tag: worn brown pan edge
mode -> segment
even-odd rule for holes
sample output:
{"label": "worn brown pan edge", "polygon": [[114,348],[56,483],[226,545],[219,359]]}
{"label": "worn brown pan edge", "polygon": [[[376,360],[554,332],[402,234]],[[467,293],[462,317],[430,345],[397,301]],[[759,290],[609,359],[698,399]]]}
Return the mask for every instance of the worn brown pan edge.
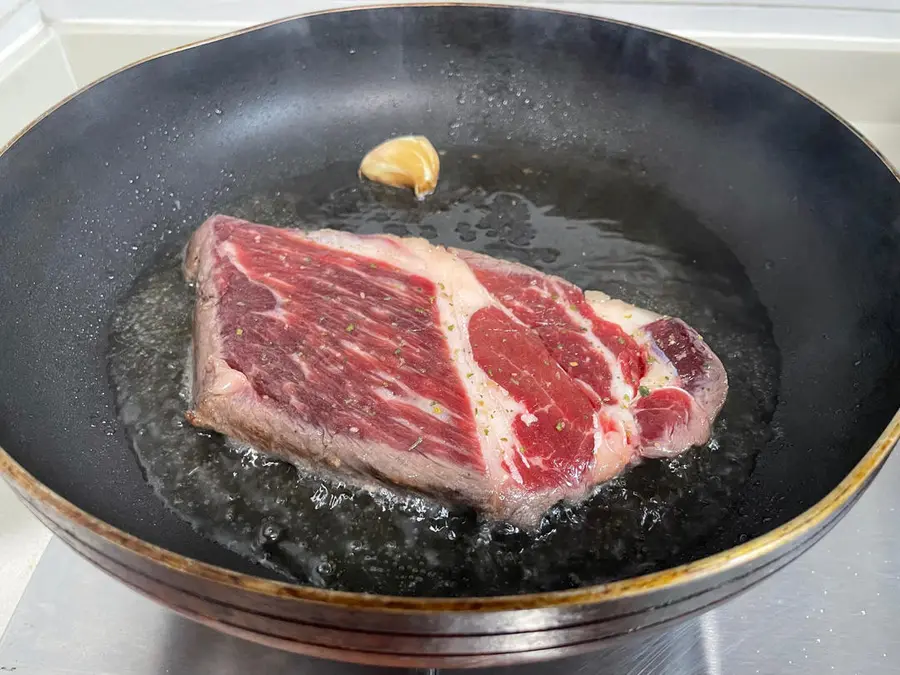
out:
{"label": "worn brown pan edge", "polygon": [[[173,591],[180,594],[181,603],[166,603],[189,607],[194,599],[204,602],[220,616],[249,611],[256,617],[266,620],[281,621],[286,619],[301,627],[309,627],[319,630],[337,629],[343,633],[418,638],[434,636],[420,625],[401,631],[397,629],[385,630],[384,625],[360,626],[356,621],[349,627],[327,621],[307,612],[295,616],[287,612],[276,614],[255,604],[247,604],[248,593],[224,593],[222,598],[205,592],[202,587],[185,587],[182,577],[168,578],[165,569],[145,564],[141,556],[116,556],[107,541],[73,523],[55,521],[26,501],[26,506],[48,527],[85,557],[118,578],[124,578],[132,584],[148,589],[161,585],[160,599]],[[808,537],[796,546],[736,576],[729,576],[721,584],[693,593],[688,589],[676,598],[654,605],[655,610],[666,609],[675,604],[705,606],[709,595],[734,595],[748,585],[749,581],[760,576],[767,576],[792,560],[821,538],[840,518],[841,512],[835,512],[822,528],[810,532]],[[515,635],[519,638],[525,634],[545,637],[558,628],[570,629],[593,624],[615,621],[629,630],[651,627],[643,618],[647,608],[633,609],[624,608],[609,612],[579,613],[574,619],[531,624],[528,628],[516,630],[514,626],[482,632],[476,630],[456,631],[448,630],[441,635],[446,638]],[[850,502],[843,509],[849,509]]]}
{"label": "worn brown pan edge", "polygon": [[[661,632],[672,625],[703,613],[741,593],[754,583],[786,566],[825,536],[855,500],[851,500],[819,529],[810,532],[805,540],[779,557],[686,602],[680,600],[661,610],[655,610],[653,622],[641,621],[646,612],[638,610],[624,632],[620,619],[626,614],[591,623],[500,637],[496,634],[472,635],[400,635],[336,628],[307,622],[296,622],[220,603],[181,589],[107,556],[104,552],[81,539],[71,524],[56,523],[27,503],[38,518],[78,553],[108,574],[143,596],[165,605],[185,617],[228,634],[267,646],[317,657],[372,665],[401,667],[408,666],[449,668],[495,666],[563,658],[622,643],[638,634],[642,637]],[[97,546],[109,548],[105,541],[88,532],[87,539],[97,539]],[[705,597],[710,594],[717,596],[712,602]]]}
{"label": "worn brown pan edge", "polygon": [[[843,514],[869,483],[900,439],[900,414],[899,410],[878,439],[851,472],[825,497],[803,513],[768,533],[733,548],[694,562],[667,570],[629,579],[580,589],[526,595],[477,598],[417,598],[350,593],[300,586],[233,572],[170,552],[136,538],[95,518],[46,487],[0,448],[0,473],[35,510],[46,517],[45,522],[71,546],[82,541],[73,534],[63,535],[58,524],[66,521],[109,544],[108,562],[132,555],[145,558],[168,573],[251,593],[259,597],[315,603],[338,608],[406,613],[484,613],[571,608],[613,600],[641,598],[659,590],[693,583],[771,557],[780,548],[802,547]],[[873,145],[844,119],[819,101],[780,78],[746,61],[688,39],[628,23],[579,13],[491,3],[416,3],[410,6],[473,6],[511,10],[553,12],[609,22],[636,29],[647,30],[716,54],[762,73],[808,99],[830,114],[869,147],[900,182],[900,174]],[[280,23],[317,15],[392,7],[373,5],[323,11],[292,16],[176,48],[130,64],[80,89],[37,118],[2,149],[1,155],[51,113],[95,85],[125,70],[150,60]],[[342,652],[331,657],[347,660],[350,654]]]}

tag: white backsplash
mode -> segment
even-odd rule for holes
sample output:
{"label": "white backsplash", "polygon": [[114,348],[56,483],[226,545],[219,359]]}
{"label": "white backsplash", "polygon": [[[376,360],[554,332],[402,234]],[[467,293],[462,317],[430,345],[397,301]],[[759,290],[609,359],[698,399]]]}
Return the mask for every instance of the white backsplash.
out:
{"label": "white backsplash", "polygon": [[42,14],[40,8],[35,0],[0,0],[0,67],[18,49],[26,42],[37,34],[44,27]]}
{"label": "white backsplash", "polygon": [[[738,33],[742,34],[831,36],[861,38],[900,39],[900,0],[596,0],[589,2],[558,0],[499,0],[500,3],[552,7],[600,15],[682,33]],[[160,22],[167,23],[200,22],[235,26],[252,24],[294,14],[339,6],[345,7],[363,4],[385,4],[385,0],[262,0],[255,2],[240,0],[157,0],[153,2],[133,0],[37,0],[49,21]]]}

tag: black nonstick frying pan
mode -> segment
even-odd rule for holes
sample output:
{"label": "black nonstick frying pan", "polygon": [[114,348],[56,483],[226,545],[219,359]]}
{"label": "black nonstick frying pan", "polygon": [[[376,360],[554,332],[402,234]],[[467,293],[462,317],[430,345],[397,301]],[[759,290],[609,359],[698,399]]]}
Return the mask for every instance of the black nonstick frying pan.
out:
{"label": "black nonstick frying pan", "polygon": [[[872,480],[900,435],[900,184],[890,165],[845,123],[797,90],[743,63],[681,40],[637,27],[564,13],[505,7],[452,5],[391,7],[327,13],[280,22],[134,65],[77,94],[31,127],[0,156],[0,470],[33,511],[73,548],[125,583],[193,618],[262,643],[337,659],[400,665],[482,665],[549,658],[586,650],[633,631],[659,628],[725,600],[782,567],[824,536]],[[659,311],[677,314],[704,333],[729,370],[732,388],[712,444],[672,461],[638,466],[581,507],[557,506],[536,535],[483,523],[471,512],[396,504],[393,511],[336,485],[312,481],[179,424],[178,379],[183,343],[190,315],[177,274],[177,255],[192,230],[216,211],[276,224],[412,234],[520,261]],[[389,136],[421,132],[445,153],[439,190],[422,204],[406,193],[359,182],[355,170],[364,152]],[[141,417],[154,405],[169,406],[166,419]]]}

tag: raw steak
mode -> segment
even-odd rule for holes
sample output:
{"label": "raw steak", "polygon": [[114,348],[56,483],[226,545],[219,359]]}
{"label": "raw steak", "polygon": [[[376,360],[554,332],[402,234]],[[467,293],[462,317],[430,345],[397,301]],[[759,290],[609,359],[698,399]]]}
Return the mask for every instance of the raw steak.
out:
{"label": "raw steak", "polygon": [[362,236],[330,230],[306,232],[268,227],[225,216],[213,216],[194,235],[185,255],[185,275],[196,282],[193,406],[188,419],[302,466],[327,470],[364,486],[397,486],[473,505],[491,517],[531,528],[547,508],[561,499],[577,500],[639,458],[673,456],[708,439],[711,424],[724,402],[728,384],[723,366],[699,335],[678,319],[659,316],[523,266],[465,251],[434,246],[422,239],[377,235]]}

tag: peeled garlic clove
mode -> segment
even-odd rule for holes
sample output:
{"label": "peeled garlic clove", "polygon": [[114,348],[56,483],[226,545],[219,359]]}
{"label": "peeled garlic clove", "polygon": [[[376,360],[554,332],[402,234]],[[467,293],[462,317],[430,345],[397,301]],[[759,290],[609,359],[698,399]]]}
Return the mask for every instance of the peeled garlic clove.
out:
{"label": "peeled garlic clove", "polygon": [[433,192],[437,185],[440,166],[438,153],[425,136],[403,136],[388,140],[371,150],[361,162],[359,173],[372,181],[396,187],[412,188],[418,198],[422,199]]}

